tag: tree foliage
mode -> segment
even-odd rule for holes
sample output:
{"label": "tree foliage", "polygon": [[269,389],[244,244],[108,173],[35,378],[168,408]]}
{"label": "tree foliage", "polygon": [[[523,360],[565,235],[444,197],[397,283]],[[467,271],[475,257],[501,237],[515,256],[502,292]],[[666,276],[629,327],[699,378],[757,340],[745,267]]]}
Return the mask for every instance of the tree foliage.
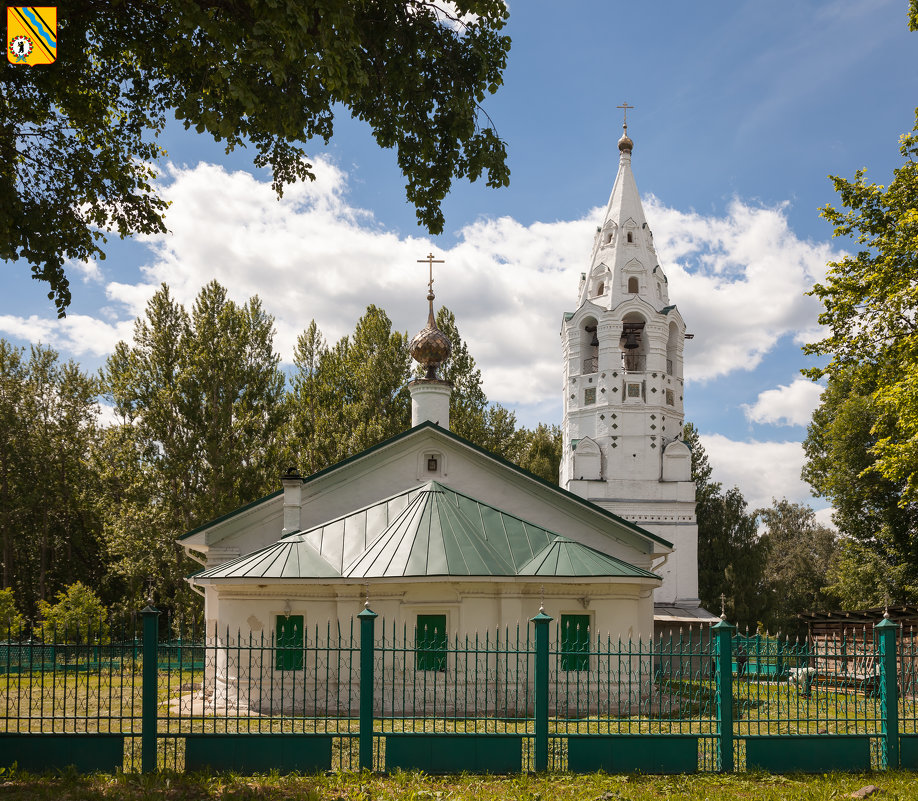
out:
{"label": "tree foliage", "polygon": [[711,480],[712,470],[696,429],[690,422],[684,426],[683,439],[692,451],[692,476],[696,486],[696,514],[698,526],[698,569],[699,597],[704,607],[717,613],[721,607],[721,593],[725,600],[726,612],[730,621],[742,627],[756,629],[765,616],[767,605],[764,570],[766,555],[765,548],[758,538],[755,514],[747,511],[747,504],[738,488],[723,491],[720,483]]}
{"label": "tree foliage", "polygon": [[918,245],[918,123],[914,130],[901,138],[900,151],[906,162],[894,171],[893,181],[888,187],[866,182],[864,169],[856,171],[854,180],[832,177],[843,211],[827,205],[820,213],[834,226],[834,236],[852,238],[859,248],[856,253],[830,264],[825,284],[817,284],[811,293],[822,301],[824,308],[818,321],[829,329],[827,337],[804,348],[809,353],[830,357],[827,366],[808,370],[810,377],[835,376],[860,368],[868,367],[873,385],[870,396],[872,421],[869,463],[863,469],[877,473],[902,489],[901,504],[918,502],[918,311],[918,283],[915,279]]}
{"label": "tree foliage", "polygon": [[829,575],[834,569],[838,554],[837,538],[833,529],[816,522],[814,511],[808,506],[783,500],[773,500],[771,507],[758,510],[757,514],[765,529],[761,541],[767,555],[763,578],[768,589],[769,607],[766,622],[771,631],[791,632],[799,627],[798,614],[807,611],[830,611],[838,607],[838,597],[827,587]]}
{"label": "tree foliage", "polygon": [[[237,305],[217,282],[203,286],[190,311],[174,300],[165,284],[150,300],[130,342],[119,342],[98,379],[82,373],[76,363],[61,364],[53,350],[33,348],[30,358],[0,339],[0,542],[3,583],[28,617],[57,605],[47,602],[75,581],[94,588],[115,612],[135,612],[153,592],[156,604],[170,612],[193,613],[200,606],[183,577],[197,568],[175,540],[188,531],[277,489],[283,468],[292,463],[311,474],[406,430],[410,425],[410,399],[407,386],[412,374],[407,335],[394,330],[384,310],[370,305],[350,335],[329,346],[313,321],[298,339],[289,392],[273,346],[273,322],[256,297]],[[453,430],[486,449],[556,484],[562,440],[558,426],[519,427],[512,412],[486,399],[479,370],[448,309],[440,309],[439,320],[455,346],[443,373],[453,384]],[[115,422],[101,426],[97,398],[100,392],[112,403]]]}
{"label": "tree foliage", "polygon": [[61,363],[55,350],[35,346],[26,360],[23,351],[0,339],[0,558],[2,562],[2,587],[14,589],[27,615],[32,615],[39,599],[47,599],[56,589],[79,578],[96,583],[104,574],[104,561],[100,557],[95,509],[96,477],[88,464],[98,429],[97,380],[83,372],[75,362]]}
{"label": "tree foliage", "polygon": [[16,639],[22,632],[25,622],[19,611],[13,591],[10,588],[0,589],[0,638],[7,640]]}
{"label": "tree foliage", "polygon": [[265,313],[257,296],[240,306],[228,298],[226,290],[215,281],[202,288],[190,313],[173,300],[165,284],[149,302],[145,318],[136,321],[133,344],[120,342],[105,366],[105,387],[122,422],[106,431],[97,461],[105,491],[105,537],[115,570],[128,584],[127,598],[133,606],[141,602],[146,581],[154,579],[162,600],[186,603],[189,591],[183,579],[191,566],[174,539],[196,526],[244,504],[275,488],[278,477],[284,413],[284,376],[278,367],[279,357],[273,350],[273,318]]}
{"label": "tree foliage", "polygon": [[41,632],[44,637],[59,642],[85,643],[101,639],[106,628],[103,624],[107,616],[107,611],[100,599],[92,589],[81,582],[75,582],[56,594],[56,602],[52,604],[44,600],[39,602],[39,610],[41,617]]}
{"label": "tree foliage", "polygon": [[249,0],[173,0],[111,4],[76,0],[59,9],[59,36],[62,46],[52,69],[6,69],[0,90],[0,259],[28,261],[36,278],[46,281],[61,316],[71,299],[64,267],[66,260],[105,257],[100,243],[108,230],[123,236],[164,231],[165,202],[154,193],[155,160],[163,154],[156,142],[170,112],[186,126],[226,144],[227,151],[251,145],[256,167],[270,167],[278,193],[290,182],[314,177],[303,146],[317,136],[328,143],[339,108],[367,124],[380,147],[395,148],[409,201],[430,233],[442,232],[444,220],[440,205],[455,178],[477,179],[485,172],[489,187],[508,184],[505,147],[479,105],[501,85],[510,42],[502,32],[508,13],[503,0],[462,0],[448,5],[422,0],[398,0],[265,3]]}
{"label": "tree foliage", "polygon": [[518,462],[519,466],[547,481],[554,484],[558,484],[562,454],[562,438],[560,426],[539,423],[533,430],[522,429],[523,447]]}
{"label": "tree foliage", "polygon": [[410,400],[406,387],[410,374],[407,334],[392,330],[391,321],[383,310],[371,305],[357,323],[353,335],[343,337],[332,348],[327,345],[314,320],[298,338],[294,357],[295,371],[292,379],[287,440],[288,459],[306,474],[318,471],[407,429],[410,424]]}
{"label": "tree foliage", "polygon": [[873,467],[876,459],[874,445],[890,422],[878,413],[875,393],[877,372],[872,365],[844,367],[830,376],[819,406],[814,412],[804,445],[806,457],[803,476],[818,494],[829,499],[834,507],[833,520],[842,536],[838,558],[830,573],[829,582],[844,609],[854,609],[881,605],[888,602],[913,604],[918,598],[918,504],[903,501],[905,487],[903,482],[890,480]]}

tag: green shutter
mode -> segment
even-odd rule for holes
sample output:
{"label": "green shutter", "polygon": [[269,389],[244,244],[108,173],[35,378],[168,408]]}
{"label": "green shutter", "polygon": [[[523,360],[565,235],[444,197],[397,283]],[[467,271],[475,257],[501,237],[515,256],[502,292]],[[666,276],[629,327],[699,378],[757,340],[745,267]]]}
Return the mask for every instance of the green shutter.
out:
{"label": "green shutter", "polygon": [[278,615],[276,629],[276,650],[275,669],[279,671],[288,670],[303,670],[304,658],[304,620],[302,615]]}
{"label": "green shutter", "polygon": [[584,671],[589,670],[589,645],[590,615],[569,615],[561,614],[561,670]]}
{"label": "green shutter", "polygon": [[444,671],[446,667],[446,651],[447,647],[446,614],[417,615],[417,624],[415,636],[416,648],[416,669],[420,671]]}

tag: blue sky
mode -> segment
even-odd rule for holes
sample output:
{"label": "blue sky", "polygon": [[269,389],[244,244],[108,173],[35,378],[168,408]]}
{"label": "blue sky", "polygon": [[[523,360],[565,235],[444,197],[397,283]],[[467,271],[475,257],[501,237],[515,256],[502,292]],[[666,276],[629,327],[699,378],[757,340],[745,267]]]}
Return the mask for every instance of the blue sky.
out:
{"label": "blue sky", "polygon": [[753,506],[777,496],[806,501],[809,490],[799,479],[805,424],[819,392],[800,379],[800,343],[817,335],[818,304],[803,294],[847,244],[833,240],[817,209],[836,200],[828,174],[848,177],[865,165],[870,179],[886,184],[899,160],[897,137],[914,125],[917,34],[907,33],[905,0],[824,2],[550,2],[514,0],[508,30],[513,40],[505,84],[484,106],[510,149],[511,186],[501,190],[459,182],[445,203],[446,231],[432,238],[417,226],[393,152],[378,150],[366,126],[339,114],[331,145],[313,149],[319,181],[289,190],[279,203],[244,149],[227,156],[215,142],[172,125],[163,135],[162,191],[171,201],[168,236],[109,243],[107,260],[70,267],[74,300],[67,320],[57,322],[44,286],[32,281],[23,265],[7,265],[0,307],[0,335],[20,345],[42,341],[91,369],[99,367],[162,280],[188,305],[205,282],[215,277],[240,301],[257,292],[277,321],[277,348],[289,362],[295,337],[314,317],[329,341],[349,332],[368,303],[385,307],[397,328],[412,334],[424,323],[426,269],[415,262],[431,250],[448,262],[437,272],[437,300],[451,307],[481,369],[489,397],[515,409],[521,423],[560,422],[560,319],[575,303],[579,273],[587,268],[596,218],[606,203],[616,172],[623,100],[637,107],[629,115],[629,133],[635,142],[633,169],[671,290],[695,338],[686,348],[686,416],[700,428],[718,480],[739,486]]}

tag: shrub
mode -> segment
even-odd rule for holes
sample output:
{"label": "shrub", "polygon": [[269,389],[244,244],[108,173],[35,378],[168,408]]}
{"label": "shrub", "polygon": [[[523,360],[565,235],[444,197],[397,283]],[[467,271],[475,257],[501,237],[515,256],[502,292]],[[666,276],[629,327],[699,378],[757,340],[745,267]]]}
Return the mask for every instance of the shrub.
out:
{"label": "shrub", "polygon": [[80,582],[70,585],[56,595],[57,602],[53,604],[39,600],[39,610],[46,640],[52,637],[60,642],[75,642],[79,643],[101,641],[103,633],[103,622],[107,616],[107,610],[92,589]]}
{"label": "shrub", "polygon": [[0,639],[17,639],[25,623],[17,608],[12,589],[2,589],[0,592]]}

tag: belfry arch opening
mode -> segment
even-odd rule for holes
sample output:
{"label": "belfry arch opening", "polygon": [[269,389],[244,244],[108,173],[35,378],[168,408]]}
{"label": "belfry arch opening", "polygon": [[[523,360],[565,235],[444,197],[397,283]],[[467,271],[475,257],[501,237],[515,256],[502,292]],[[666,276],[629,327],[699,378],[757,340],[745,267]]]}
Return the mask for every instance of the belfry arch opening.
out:
{"label": "belfry arch opening", "polygon": [[644,331],[646,321],[638,312],[630,312],[623,318],[621,335],[619,343],[621,354],[621,362],[624,370],[630,372],[643,372],[646,368],[646,362],[647,346]]}
{"label": "belfry arch opening", "polygon": [[581,328],[581,338],[582,374],[594,373],[598,371],[598,353],[599,349],[598,332],[598,325],[596,319],[592,317],[588,317],[584,319]]}

